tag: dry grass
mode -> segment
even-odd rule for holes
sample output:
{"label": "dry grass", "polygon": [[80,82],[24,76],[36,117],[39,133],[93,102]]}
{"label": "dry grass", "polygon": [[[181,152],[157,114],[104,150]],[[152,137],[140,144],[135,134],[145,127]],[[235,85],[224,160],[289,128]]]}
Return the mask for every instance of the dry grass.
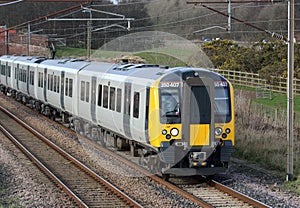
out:
{"label": "dry grass", "polygon": [[[262,109],[258,109],[252,105],[253,94],[248,91],[240,91],[236,91],[235,101],[236,121],[236,145],[235,156],[241,158],[247,159],[247,160],[259,163],[271,169],[278,170],[284,174],[286,170],[287,152],[287,147],[286,124],[284,120],[276,119],[268,114],[264,113]],[[295,167],[294,172],[299,175],[300,171],[299,163],[300,159],[300,147],[299,128],[295,129],[294,154],[295,161],[294,163]]]}

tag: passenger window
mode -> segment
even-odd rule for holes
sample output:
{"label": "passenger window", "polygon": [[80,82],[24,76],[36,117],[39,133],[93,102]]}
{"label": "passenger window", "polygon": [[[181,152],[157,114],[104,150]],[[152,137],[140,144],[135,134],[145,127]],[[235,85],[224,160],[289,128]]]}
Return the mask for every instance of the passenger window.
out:
{"label": "passenger window", "polygon": [[57,86],[56,84],[57,88],[57,93],[59,93],[59,89],[60,81],[60,76],[57,76]]}
{"label": "passenger window", "polygon": [[134,92],[134,96],[133,111],[133,117],[138,118],[139,118],[139,104],[140,96],[139,92]]}
{"label": "passenger window", "polygon": [[38,81],[38,87],[42,87],[42,78],[43,76],[41,72],[39,72]]}
{"label": "passenger window", "polygon": [[117,112],[121,112],[121,106],[122,92],[120,88],[118,88],[117,91],[117,103],[116,110]]}
{"label": "passenger window", "polygon": [[99,85],[98,88],[98,106],[101,106],[102,104],[102,85]]}
{"label": "passenger window", "polygon": [[1,65],[1,75],[5,75],[5,65]]}
{"label": "passenger window", "polygon": [[110,87],[110,110],[115,110],[115,88],[114,87]]}
{"label": "passenger window", "polygon": [[11,77],[11,66],[8,66],[8,70],[7,68],[8,72],[8,77]]}
{"label": "passenger window", "polygon": [[53,89],[54,87],[54,92],[57,92],[56,88],[57,90],[57,77],[58,76],[54,75],[54,85]]}
{"label": "passenger window", "polygon": [[68,93],[68,85],[69,87],[68,82],[68,78],[66,78],[65,90],[65,94],[67,97]]}
{"label": "passenger window", "polygon": [[53,91],[53,75],[51,75],[50,80],[50,91]]}
{"label": "passenger window", "polygon": [[104,108],[108,108],[108,86],[104,86],[103,93],[103,106]]}
{"label": "passenger window", "polygon": [[29,81],[30,85],[34,85],[34,72],[32,71],[30,71],[30,80]]}
{"label": "passenger window", "polygon": [[128,86],[126,83],[125,88],[124,94],[125,92],[124,101],[124,113],[125,115],[129,115],[130,117],[131,99],[131,87],[128,83]]}
{"label": "passenger window", "polygon": [[72,91],[73,93],[72,87],[73,83],[73,79],[69,79],[69,96],[72,97]]}
{"label": "passenger window", "polygon": [[50,90],[50,75],[48,73],[48,90]]}
{"label": "passenger window", "polygon": [[86,83],[86,94],[85,92],[86,96],[86,102],[89,102],[89,86],[90,88],[89,84],[91,83],[87,82]]}
{"label": "passenger window", "polygon": [[85,82],[83,81],[81,81],[81,94],[80,98],[83,102],[84,101],[85,91]]}

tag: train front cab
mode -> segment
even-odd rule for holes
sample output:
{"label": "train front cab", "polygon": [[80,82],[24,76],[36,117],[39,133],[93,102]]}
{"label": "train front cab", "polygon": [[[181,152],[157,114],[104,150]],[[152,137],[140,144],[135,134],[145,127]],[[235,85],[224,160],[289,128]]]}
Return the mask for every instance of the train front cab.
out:
{"label": "train front cab", "polygon": [[234,133],[233,100],[231,85],[223,78],[219,79],[207,77],[199,77],[198,73],[192,72],[192,76],[183,73],[179,80],[175,80],[165,77],[157,84],[157,93],[154,88],[150,94],[150,111],[155,110],[149,114],[149,130],[150,144],[158,148],[160,161],[164,164],[162,167],[162,173],[168,175],[184,176],[199,175],[212,175],[226,171],[233,148],[234,142]]}

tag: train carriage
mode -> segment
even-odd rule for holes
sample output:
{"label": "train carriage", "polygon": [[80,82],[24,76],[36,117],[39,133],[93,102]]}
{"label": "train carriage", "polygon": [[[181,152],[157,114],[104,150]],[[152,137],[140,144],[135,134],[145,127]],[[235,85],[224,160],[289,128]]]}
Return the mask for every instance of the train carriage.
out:
{"label": "train carriage", "polygon": [[7,88],[12,87],[13,75],[12,77],[13,69],[13,61],[18,58],[14,56],[5,55],[7,56],[2,56],[0,60],[1,68],[0,78],[0,82],[2,85],[3,90],[7,90]]}
{"label": "train carriage", "polygon": [[[234,112],[233,89],[229,81],[222,76],[207,69],[186,67],[170,68],[147,64],[118,64],[99,62],[91,62],[72,59],[58,60],[47,60],[40,58],[0,56],[1,65],[0,84],[4,88],[9,87],[9,77],[7,71],[10,65],[13,76],[14,68],[17,72],[15,82],[11,81],[13,89],[24,96],[31,97],[38,109],[47,116],[67,118],[62,120],[71,124],[73,129],[102,144],[106,144],[109,139],[114,147],[121,149],[130,149],[133,156],[139,156],[141,164],[151,169],[155,172],[162,172],[164,176],[173,175],[181,176],[202,175],[211,175],[226,171],[234,147]],[[48,110],[45,114],[45,106]],[[33,80],[29,76],[34,76]]]}
{"label": "train carriage", "polygon": [[66,59],[58,60],[54,60],[50,59],[42,62],[38,67],[37,73],[38,75],[38,80],[36,84],[37,94],[36,99],[47,105],[55,107],[57,111],[67,114],[71,115],[78,114],[77,100],[78,82],[77,80],[79,71],[88,65],[90,63],[78,60]]}

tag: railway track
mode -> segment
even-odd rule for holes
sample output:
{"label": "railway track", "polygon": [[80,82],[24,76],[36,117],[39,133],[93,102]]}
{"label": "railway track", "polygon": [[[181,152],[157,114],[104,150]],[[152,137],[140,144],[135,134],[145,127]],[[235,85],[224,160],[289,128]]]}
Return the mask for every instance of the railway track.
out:
{"label": "railway track", "polygon": [[96,174],[80,162],[39,133],[2,107],[0,107],[0,130],[25,154],[55,183],[72,197],[80,207],[140,207],[142,206],[107,181]]}
{"label": "railway track", "polygon": [[[73,136],[79,137],[82,144],[84,143],[85,146],[90,146],[90,149],[94,149],[104,153],[112,157],[140,173],[150,178],[155,183],[161,184],[167,188],[173,191],[201,207],[266,207],[270,207],[253,199],[224,186],[214,181],[210,181],[207,183],[202,182],[191,185],[185,186],[171,182],[165,181],[160,177],[152,174],[146,170],[130,160],[130,153],[126,154],[114,151],[114,150],[109,148],[105,148],[94,142],[80,135],[78,135],[74,132],[62,125],[60,127],[64,132],[68,132],[68,134],[74,134]],[[53,121],[47,118],[48,122],[53,122]]]}
{"label": "railway track", "polygon": [[[183,196],[199,206],[204,208],[225,207],[234,207],[238,208],[242,207],[244,208],[248,207],[267,208],[271,207],[241,193],[237,192],[230,188],[215,181],[211,180],[206,180],[202,178],[196,180],[196,184],[194,184],[195,180],[188,180],[192,178],[187,177],[188,181],[192,181],[192,185],[184,186],[180,185],[181,182],[177,183],[178,181],[177,179],[169,181],[166,181],[161,177],[157,175],[154,175],[150,172],[137,164],[130,159],[130,152],[127,154],[121,153],[115,153],[115,151],[102,147],[87,139],[85,141],[95,148],[111,156],[116,158],[137,171],[150,178],[154,181],[165,186],[171,190]],[[179,182],[182,179],[178,178]]]}

